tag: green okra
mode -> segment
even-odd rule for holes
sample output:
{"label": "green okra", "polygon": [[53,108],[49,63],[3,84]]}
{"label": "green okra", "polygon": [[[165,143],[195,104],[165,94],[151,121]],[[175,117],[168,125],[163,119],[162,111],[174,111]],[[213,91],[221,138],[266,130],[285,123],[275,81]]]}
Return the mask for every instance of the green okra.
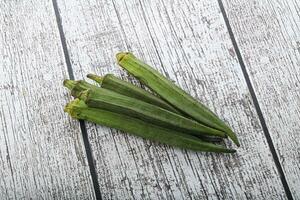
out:
{"label": "green okra", "polygon": [[[81,93],[78,97],[85,102],[88,106],[96,108],[105,109],[110,111],[127,115],[164,127],[200,136],[207,135],[223,137],[227,137],[223,132],[203,125],[191,119],[189,119],[177,114],[148,103],[135,99],[113,92],[103,88],[99,88],[98,91],[90,90],[86,90]],[[75,84],[75,89],[77,87]]]}
{"label": "green okra", "polygon": [[88,74],[87,77],[95,81],[100,84],[102,88],[108,89],[117,93],[134,98],[138,99],[143,101],[160,107],[173,112],[180,114],[180,112],[163,100],[147,91],[128,82],[122,80],[111,74],[107,74],[103,77],[98,76],[93,74]]}
{"label": "green okra", "polygon": [[[63,85],[68,88],[71,92],[71,95],[74,97],[78,97],[81,92],[85,90],[92,89],[96,91],[101,93],[101,89],[99,92],[99,87],[98,87],[87,82],[83,80],[73,81],[75,80],[70,80],[66,79],[65,81],[64,79]],[[75,86],[76,84],[76,88]]]}
{"label": "green okra", "polygon": [[148,123],[136,118],[131,117],[127,115],[117,113],[105,110],[104,109],[92,108],[88,106],[82,101],[77,98],[66,105],[65,110],[71,117],[78,119],[86,120],[95,123],[109,127],[118,129],[132,134],[140,137],[172,146],[197,151],[216,152],[229,153],[233,153],[237,151],[233,149],[228,149],[222,146],[209,143],[201,140],[193,136],[188,135],[172,130],[161,127]]}
{"label": "green okra", "polygon": [[[63,84],[71,91],[72,96],[76,97],[75,98],[79,96],[82,92],[86,90],[91,89],[101,94],[102,91],[98,89],[98,87],[91,84],[85,81],[81,80],[76,81],[72,80],[65,80]],[[218,142],[222,141],[222,138],[218,137],[209,136],[203,135],[198,135],[196,136],[205,141],[212,142]],[[74,86],[77,85],[76,87]]]}
{"label": "green okra", "polygon": [[71,94],[75,97],[78,97],[84,100],[88,105],[92,107],[96,107],[120,113],[127,114],[134,117],[138,117],[142,119],[156,124],[162,126],[179,130],[188,133],[201,136],[205,135],[209,135],[222,137],[226,137],[223,132],[203,125],[191,119],[189,119],[177,114],[153,105],[149,104],[145,102],[128,97],[103,88],[96,87],[84,81],[79,81],[65,80],[64,85],[71,90]]}
{"label": "green okra", "polygon": [[163,99],[173,106],[177,109],[188,115],[199,122],[205,125],[225,132],[233,141],[233,142],[239,146],[239,142],[237,137],[233,131],[220,119],[210,110],[172,82],[162,75],[159,72],[143,62],[137,59],[133,54],[129,53],[118,53],[117,56],[118,64],[138,79],[156,93]]}

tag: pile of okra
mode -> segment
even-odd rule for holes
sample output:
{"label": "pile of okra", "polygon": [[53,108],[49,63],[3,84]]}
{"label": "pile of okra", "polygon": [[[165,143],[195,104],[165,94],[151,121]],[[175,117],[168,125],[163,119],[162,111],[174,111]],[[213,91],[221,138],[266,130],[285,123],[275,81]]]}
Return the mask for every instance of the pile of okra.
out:
{"label": "pile of okra", "polygon": [[75,99],[68,103],[65,107],[65,111],[72,117],[78,119],[85,120],[105,126],[121,130],[137,136],[157,142],[180,148],[198,151],[232,153],[237,151],[218,144],[228,137],[239,147],[239,142],[236,135],[227,124],[209,109],[161,74],[156,70],[135,57],[132,53],[118,53],[116,57],[119,65],[153,92],[150,92],[123,80],[111,74],[108,74],[102,77],[94,74],[89,74],[86,76],[96,82],[98,86],[89,83],[83,80],[64,80],[64,86],[68,88]]}

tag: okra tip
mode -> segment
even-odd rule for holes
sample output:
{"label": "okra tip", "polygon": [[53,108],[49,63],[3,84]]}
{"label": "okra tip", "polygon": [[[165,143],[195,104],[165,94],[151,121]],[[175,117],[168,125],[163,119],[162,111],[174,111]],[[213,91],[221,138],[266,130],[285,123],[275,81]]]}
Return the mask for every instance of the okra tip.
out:
{"label": "okra tip", "polygon": [[227,153],[236,153],[236,150],[234,149],[223,147],[225,146],[217,145],[209,143],[210,147],[211,147],[208,151],[212,152]]}
{"label": "okra tip", "polygon": [[99,76],[94,74],[88,74],[87,77],[88,78],[95,81],[96,82],[101,85],[104,77]]}
{"label": "okra tip", "polygon": [[69,89],[70,90],[71,90],[75,87],[76,83],[76,81],[67,79],[66,78],[63,82],[63,85]]}
{"label": "okra tip", "polygon": [[226,132],[229,137],[229,139],[230,137],[232,141],[239,147],[240,147],[240,144],[238,139],[236,135],[232,130],[229,130]]}
{"label": "okra tip", "polygon": [[226,149],[228,150],[223,153],[236,153],[236,150],[234,149]]}

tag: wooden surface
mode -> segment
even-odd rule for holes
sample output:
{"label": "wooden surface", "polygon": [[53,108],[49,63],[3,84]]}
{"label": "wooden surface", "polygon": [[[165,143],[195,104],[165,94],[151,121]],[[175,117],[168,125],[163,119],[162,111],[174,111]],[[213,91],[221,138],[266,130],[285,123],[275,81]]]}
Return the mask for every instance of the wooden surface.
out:
{"label": "wooden surface", "polygon": [[[105,199],[300,199],[299,137],[300,125],[299,61],[300,37],[299,3],[294,0],[279,1],[227,0],[222,1],[136,0],[88,0],[0,1],[0,57],[0,123],[0,174],[0,199],[94,199],[100,196]],[[77,80],[92,72],[102,75],[112,73],[132,82],[138,83],[117,66],[115,56],[118,51],[131,51],[174,81],[193,96],[206,104],[233,127],[240,139],[241,145],[236,154],[230,155],[191,152],[153,143],[115,130],[86,122],[86,130],[80,129],[78,121],[69,119],[63,111],[63,105],[71,99],[61,84],[62,80],[74,74]],[[85,133],[88,137],[88,144],[82,141]],[[94,161],[87,160],[91,152]],[[226,146],[237,148],[227,141]],[[221,12],[223,3],[226,12]],[[293,197],[288,196],[289,189]],[[276,151],[272,151],[273,143]]]}
{"label": "wooden surface", "polygon": [[300,2],[295,0],[283,1],[263,1],[243,0],[236,1],[228,0],[225,7],[228,12],[228,16],[235,36],[252,83],[260,106],[281,164],[289,186],[295,199],[300,199],[300,104],[300,6]]}
{"label": "wooden surface", "polygon": [[219,9],[217,2],[205,1],[196,3],[191,2],[151,1],[91,1],[71,1],[59,2],[60,13],[75,76],[76,79],[84,78],[85,74],[92,72],[103,74],[110,72],[117,74],[126,78],[128,76],[115,64],[115,54],[119,51],[129,50],[157,68],[193,95],[207,104],[232,125],[240,137],[242,145],[237,154],[232,156],[189,152],[153,144],[114,130],[88,124],[88,132],[93,151],[100,185],[100,189],[103,199],[128,198],[175,199],[187,198],[196,199],[206,198],[213,199],[260,199],[269,198],[284,199],[285,195],[270,152],[251,101],[250,95]]}
{"label": "wooden surface", "polygon": [[63,56],[52,3],[47,1],[33,0],[29,1],[0,1],[0,20],[1,24],[0,43],[0,126],[0,199],[94,199],[94,192],[79,126],[77,122],[69,119],[63,111],[63,107],[70,98],[65,89],[61,87],[63,79],[67,77],[66,67]]}

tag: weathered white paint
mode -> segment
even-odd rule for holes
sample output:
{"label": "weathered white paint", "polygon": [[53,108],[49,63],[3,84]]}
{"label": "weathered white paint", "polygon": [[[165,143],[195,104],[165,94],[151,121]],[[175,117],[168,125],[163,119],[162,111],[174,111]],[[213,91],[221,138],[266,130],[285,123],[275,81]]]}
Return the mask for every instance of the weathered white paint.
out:
{"label": "weathered white paint", "polygon": [[127,79],[127,75],[115,63],[115,54],[119,51],[129,50],[133,52],[176,82],[180,86],[214,110],[233,127],[239,136],[242,146],[235,155],[229,155],[191,152],[151,143],[129,135],[107,128],[88,123],[88,132],[96,164],[103,199],[129,199],[133,198],[142,199],[201,199],[205,198],[214,199],[285,199],[285,194],[282,185],[258,119],[240,67],[217,2],[208,0],[198,1],[161,1],[157,0],[149,1],[141,1],[129,0],[125,1],[87,0],[60,0],[58,3],[72,63],[76,78],[82,78],[88,73],[95,72],[99,74],[114,73]]}
{"label": "weathered white paint", "polygon": [[94,192],[82,141],[80,129],[77,122],[69,119],[63,111],[63,107],[70,98],[66,91],[62,86],[63,79],[67,77],[67,73],[55,18],[52,2],[44,0],[16,1],[0,1],[0,107],[0,199],[94,199]]}
{"label": "weathered white paint", "polygon": [[229,19],[231,25],[256,94],[269,130],[272,140],[274,144],[294,199],[300,199],[300,95],[300,1],[294,0],[279,1],[275,0],[266,1],[242,0],[224,0],[225,6]]}

